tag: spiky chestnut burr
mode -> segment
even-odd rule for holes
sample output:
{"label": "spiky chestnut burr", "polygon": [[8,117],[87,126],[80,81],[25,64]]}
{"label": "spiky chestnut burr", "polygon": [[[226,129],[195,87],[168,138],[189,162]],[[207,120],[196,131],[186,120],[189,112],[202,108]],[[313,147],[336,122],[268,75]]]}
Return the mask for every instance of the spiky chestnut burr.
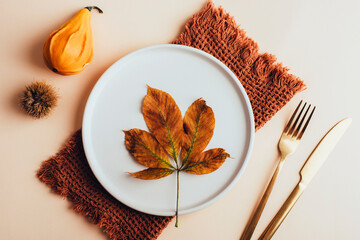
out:
{"label": "spiky chestnut burr", "polygon": [[27,86],[21,96],[20,100],[20,104],[23,110],[29,115],[34,118],[39,119],[47,117],[52,111],[56,107],[58,99],[58,95],[54,87],[43,81],[36,81]]}

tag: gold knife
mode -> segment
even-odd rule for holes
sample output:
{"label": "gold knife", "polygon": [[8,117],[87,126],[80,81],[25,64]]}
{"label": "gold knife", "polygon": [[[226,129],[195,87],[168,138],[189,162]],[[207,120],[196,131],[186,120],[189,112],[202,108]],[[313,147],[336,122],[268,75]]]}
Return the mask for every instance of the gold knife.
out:
{"label": "gold knife", "polygon": [[320,141],[308,158],[300,171],[300,180],[287,199],[262,234],[258,240],[269,240],[274,234],[298,199],[305,189],[308,184],[312,179],[318,171],[325,161],[327,157],[340,139],[350,124],[352,120],[351,118],[346,118],[334,125]]}

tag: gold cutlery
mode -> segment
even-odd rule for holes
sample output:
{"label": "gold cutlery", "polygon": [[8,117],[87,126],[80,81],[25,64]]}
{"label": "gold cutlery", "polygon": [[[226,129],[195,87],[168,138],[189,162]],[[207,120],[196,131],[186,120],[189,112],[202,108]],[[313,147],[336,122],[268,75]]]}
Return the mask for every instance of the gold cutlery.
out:
{"label": "gold cutlery", "polygon": [[[275,182],[278,176],[286,158],[293,153],[294,153],[307,127],[315,109],[314,107],[306,121],[305,120],[308,114],[311,104],[307,108],[303,115],[302,114],[307,104],[306,102],[301,109],[300,113],[297,113],[301,106],[302,102],[301,100],[291,117],[289,121],[284,129],[278,144],[279,152],[280,150],[281,157],[274,172],[272,177],[262,197],[244,231],[240,239],[241,240],[250,240],[253,233],[261,215],[268,199],[273,188]],[[296,114],[297,116],[295,120]]]}
{"label": "gold cutlery", "polygon": [[287,215],[297,200],[301,195],[305,189],[308,184],[312,179],[318,171],[330,153],[342,136],[352,121],[351,118],[347,118],[334,125],[320,141],[308,158],[300,171],[300,179],[298,183],[295,187],[292,192],[277,213],[260,237],[259,240],[268,240],[272,237]]}

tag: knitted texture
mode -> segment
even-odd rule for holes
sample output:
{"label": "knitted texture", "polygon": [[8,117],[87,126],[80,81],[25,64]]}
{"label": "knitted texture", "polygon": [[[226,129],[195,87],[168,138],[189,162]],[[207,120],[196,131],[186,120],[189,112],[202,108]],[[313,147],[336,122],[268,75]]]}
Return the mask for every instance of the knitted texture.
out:
{"label": "knitted texture", "polygon": [[221,7],[215,8],[213,3],[209,1],[204,9],[192,17],[185,26],[185,29],[173,43],[194,47],[204,51],[212,55],[223,62],[227,67],[233,71],[240,81],[246,91],[251,103],[254,115],[256,131],[260,128],[298,92],[305,89],[304,83],[297,77],[288,73],[289,68],[283,67],[281,63],[276,63],[276,56],[267,53],[259,54],[257,43],[247,37],[245,31],[239,28],[233,17],[224,11]]}
{"label": "knitted texture", "polygon": [[[237,76],[244,87],[250,99],[253,108],[256,130],[262,126],[299,91],[303,90],[305,86],[300,79],[288,73],[288,69],[276,62],[275,56],[268,54],[259,54],[257,44],[246,36],[245,32],[239,28],[232,17],[221,8],[215,8],[212,2],[208,2],[204,9],[192,17],[186,25],[185,29],[173,43],[195,47],[211,54],[227,65]],[[75,211],[85,216],[92,222],[97,225],[112,239],[155,239],[174,217],[164,217],[145,214],[132,209],[115,200],[99,183],[91,171],[84,153],[81,135],[81,130],[78,130],[58,153],[43,163],[37,173],[37,177],[49,186],[56,193],[62,196],[71,202]]]}
{"label": "knitted texture", "polygon": [[91,222],[101,227],[104,232],[109,235],[110,239],[156,239],[163,229],[166,227],[173,217],[162,217],[145,214],[132,209],[119,202],[114,198],[102,187],[93,174],[88,164],[84,151],[82,141],[81,130],[78,130],[65,145],[63,149],[53,157],[43,163],[37,174],[40,180],[49,185],[55,193],[67,198],[73,204],[72,208],[77,212],[88,217]]}

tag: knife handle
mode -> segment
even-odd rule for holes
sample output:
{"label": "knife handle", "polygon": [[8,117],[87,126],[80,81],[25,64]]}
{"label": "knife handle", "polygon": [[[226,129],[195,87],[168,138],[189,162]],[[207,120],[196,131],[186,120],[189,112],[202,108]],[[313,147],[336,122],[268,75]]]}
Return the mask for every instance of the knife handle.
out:
{"label": "knife handle", "polygon": [[275,216],[266,228],[260,237],[259,240],[267,240],[271,239],[274,234],[284,220],[287,215],[303,192],[306,186],[305,184],[300,181],[293,190],[292,192],[279,210]]}

